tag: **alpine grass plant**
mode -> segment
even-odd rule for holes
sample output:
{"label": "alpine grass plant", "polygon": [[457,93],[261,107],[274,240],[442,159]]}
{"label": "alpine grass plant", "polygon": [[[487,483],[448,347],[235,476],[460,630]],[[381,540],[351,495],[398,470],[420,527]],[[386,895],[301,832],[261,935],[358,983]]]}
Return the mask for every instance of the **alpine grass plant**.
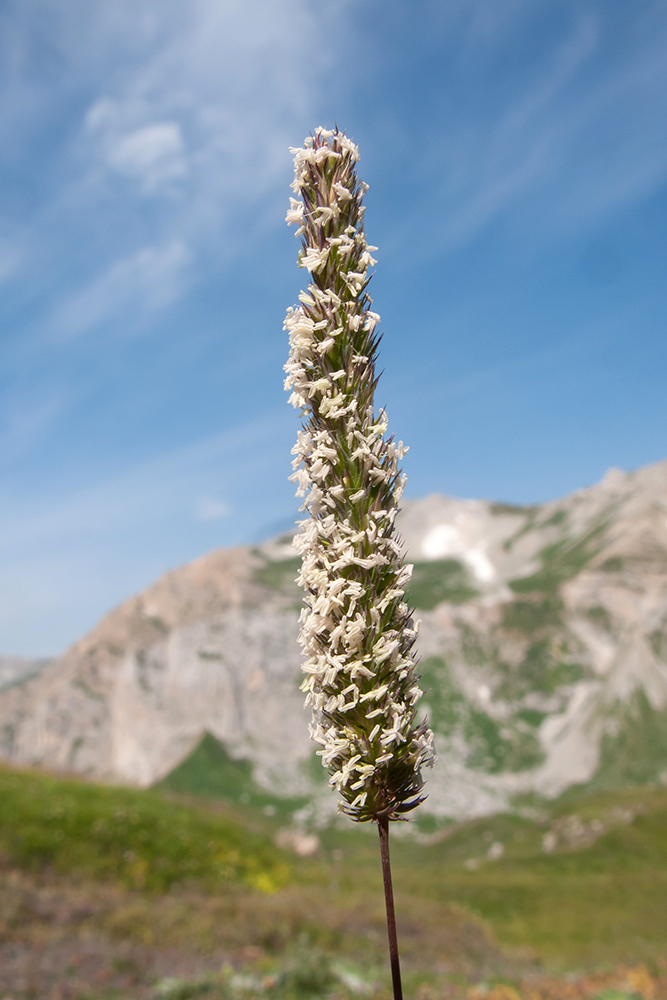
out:
{"label": "alpine grass plant", "polygon": [[388,436],[385,411],[374,412],[379,319],[367,290],[375,248],[365,242],[362,198],[368,187],[356,177],[358,149],[342,132],[318,128],[294,154],[295,176],[286,222],[298,225],[297,236],[303,237],[298,264],[309,271],[312,278],[297,307],[288,308],[285,326],[291,340],[285,388],[291,391],[290,402],[303,413],[304,423],[294,450],[294,481],[308,516],[300,522],[295,544],[303,563],[297,582],[307,591],[300,619],[305,693],[314,713],[310,732],[340,800],[338,808],[356,822],[375,821],[379,827],[393,986],[396,1000],[402,998],[388,843],[389,821],[402,819],[423,800],[421,768],[434,762],[433,736],[426,723],[416,721],[416,704],[420,696],[414,648],[418,627],[403,596],[413,568],[405,564],[394,524],[406,479],[397,465],[407,449]]}

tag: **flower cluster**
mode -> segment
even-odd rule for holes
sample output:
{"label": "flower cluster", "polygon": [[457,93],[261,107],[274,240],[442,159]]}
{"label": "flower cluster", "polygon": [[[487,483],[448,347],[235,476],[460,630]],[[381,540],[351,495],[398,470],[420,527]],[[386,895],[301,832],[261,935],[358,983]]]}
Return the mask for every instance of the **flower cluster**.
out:
{"label": "flower cluster", "polygon": [[314,714],[311,735],[341,799],[340,809],[356,821],[400,818],[423,800],[421,767],[434,761],[432,732],[415,718],[420,693],[413,648],[418,631],[403,593],[411,574],[395,534],[395,520],[405,481],[398,464],[407,449],[388,437],[386,413],[374,411],[375,365],[380,337],[375,333],[380,317],[370,309],[369,268],[376,263],[364,236],[362,198],[368,187],[356,177],[357,148],[342,132],[319,129],[295,153],[294,194],[286,219],[303,239],[298,262],[311,273],[311,282],[296,308],[288,309],[285,325],[291,342],[285,385],[293,405],[302,410],[305,422],[295,447],[294,476],[307,518],[301,522],[295,544],[303,559],[299,582],[306,592],[300,639],[305,656],[303,689]]}

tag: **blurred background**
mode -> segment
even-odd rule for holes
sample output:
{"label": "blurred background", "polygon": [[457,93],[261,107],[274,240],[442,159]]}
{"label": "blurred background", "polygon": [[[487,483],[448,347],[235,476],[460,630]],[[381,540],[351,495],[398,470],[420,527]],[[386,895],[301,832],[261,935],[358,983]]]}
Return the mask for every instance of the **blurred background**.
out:
{"label": "blurred background", "polygon": [[257,541],[293,523],[297,507],[286,475],[298,421],[282,393],[283,316],[307,276],[296,268],[297,242],[283,222],[293,172],[290,151],[318,124],[343,127],[361,148],[360,175],[370,184],[366,217],[369,240],[380,247],[372,290],[385,333],[379,403],[388,406],[391,430],[410,444],[408,496],[437,492],[521,503],[543,502],[598,480],[609,466],[631,469],[666,457],[665,352],[667,5],[661,0],[505,0],[414,0],[409,4],[372,0],[135,0],[8,3],[0,10],[2,152],[0,406],[0,652],[53,656],[93,625],[104,612],[172,567],[220,546]]}

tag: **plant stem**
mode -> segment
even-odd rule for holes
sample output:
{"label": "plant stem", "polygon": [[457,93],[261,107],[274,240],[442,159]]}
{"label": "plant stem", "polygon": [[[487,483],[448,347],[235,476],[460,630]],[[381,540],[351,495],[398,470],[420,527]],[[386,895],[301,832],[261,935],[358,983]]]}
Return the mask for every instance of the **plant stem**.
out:
{"label": "plant stem", "polygon": [[389,819],[385,816],[378,819],[382,867],[385,897],[390,960],[394,1000],[403,1000],[395,915],[389,847]]}

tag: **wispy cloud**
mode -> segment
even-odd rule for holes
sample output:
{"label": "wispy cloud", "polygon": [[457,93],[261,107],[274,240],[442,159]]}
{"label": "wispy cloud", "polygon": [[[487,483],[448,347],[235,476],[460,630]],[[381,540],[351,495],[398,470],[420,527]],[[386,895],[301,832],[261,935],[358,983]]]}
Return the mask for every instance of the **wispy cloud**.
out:
{"label": "wispy cloud", "polygon": [[480,161],[473,186],[461,207],[450,215],[447,238],[451,245],[463,242],[475,234],[511,202],[522,195],[534,183],[557,170],[562,160],[562,136],[550,118],[550,107],[595,49],[597,38],[596,24],[591,17],[584,17],[578,24],[572,37],[553,54],[550,67],[517,102],[506,109],[485,139],[485,158]]}
{"label": "wispy cloud", "polygon": [[138,182],[144,193],[157,194],[164,186],[186,175],[188,169],[180,125],[174,121],[149,123],[139,128],[127,130],[124,124],[121,110],[117,104],[105,97],[90,108],[85,120],[90,132],[99,139],[98,153],[104,166]]}
{"label": "wispy cloud", "polygon": [[[106,476],[99,474],[93,482],[52,493],[18,501],[11,509],[6,506],[0,529],[0,554],[26,543],[37,546],[50,538],[75,538],[90,530],[102,533],[139,530],[141,525],[159,524],[171,518],[190,523],[202,509],[210,516],[214,503],[216,516],[221,516],[221,502],[200,498],[215,496],[221,488],[235,492],[261,490],[264,475],[277,465],[287,472],[292,413],[286,412],[264,417],[197,440],[185,446],[167,450]],[[288,486],[286,496],[292,495]]]}
{"label": "wispy cloud", "polygon": [[[169,181],[179,180],[187,196],[175,218],[171,201],[170,217],[188,237],[223,221],[239,204],[258,201],[286,170],[286,145],[296,126],[313,113],[333,62],[331,47],[324,42],[346,7],[326,0],[315,9],[305,0],[260,0],[248,5],[226,0],[194,0],[184,20],[180,4],[143,0],[139,7],[145,16],[158,17],[163,29],[162,45],[150,40],[115,80],[100,82],[103,88],[82,122],[81,146],[85,161],[87,140],[93,165],[101,159],[108,170],[122,173],[137,183],[136,194],[153,195],[160,191],[169,198]],[[127,22],[126,43],[133,33],[136,15]],[[317,50],[317,59],[303,59],[296,53]]]}
{"label": "wispy cloud", "polygon": [[196,518],[201,521],[212,521],[227,517],[232,513],[232,509],[227,502],[207,496],[199,498],[196,507]]}
{"label": "wispy cloud", "polygon": [[112,320],[126,319],[125,329],[135,330],[155,313],[177,299],[187,287],[192,256],[188,248],[177,239],[164,245],[145,247],[125,258],[117,261],[98,275],[87,285],[70,293],[55,308],[46,329],[51,338],[61,342],[95,329]]}
{"label": "wispy cloud", "polygon": [[13,277],[16,273],[21,263],[23,256],[23,252],[17,245],[13,245],[10,241],[4,241],[0,240],[0,283],[4,282]]}
{"label": "wispy cloud", "polygon": [[[667,22],[657,15],[658,3],[637,14],[631,35],[617,49],[610,49],[609,25],[603,11],[591,4],[577,16],[566,39],[541,40],[534,70],[521,72],[521,87],[505,87],[505,101],[494,102],[492,116],[480,108],[476,117],[453,115],[422,141],[423,153],[413,166],[429,179],[427,197],[417,209],[424,237],[423,252],[452,251],[466,244],[501,216],[532,246],[591,228],[658,189],[667,176],[667,133],[664,128],[664,108],[667,97]],[[483,67],[490,54],[508,59],[516,41],[509,30],[517,13],[530,20],[537,13],[532,5],[518,2],[499,24],[484,3],[472,4],[469,18],[450,27],[458,34],[469,68],[471,86],[475,86],[474,66]],[[404,242],[408,229],[416,225],[413,201],[410,216],[395,234],[396,244]]]}

